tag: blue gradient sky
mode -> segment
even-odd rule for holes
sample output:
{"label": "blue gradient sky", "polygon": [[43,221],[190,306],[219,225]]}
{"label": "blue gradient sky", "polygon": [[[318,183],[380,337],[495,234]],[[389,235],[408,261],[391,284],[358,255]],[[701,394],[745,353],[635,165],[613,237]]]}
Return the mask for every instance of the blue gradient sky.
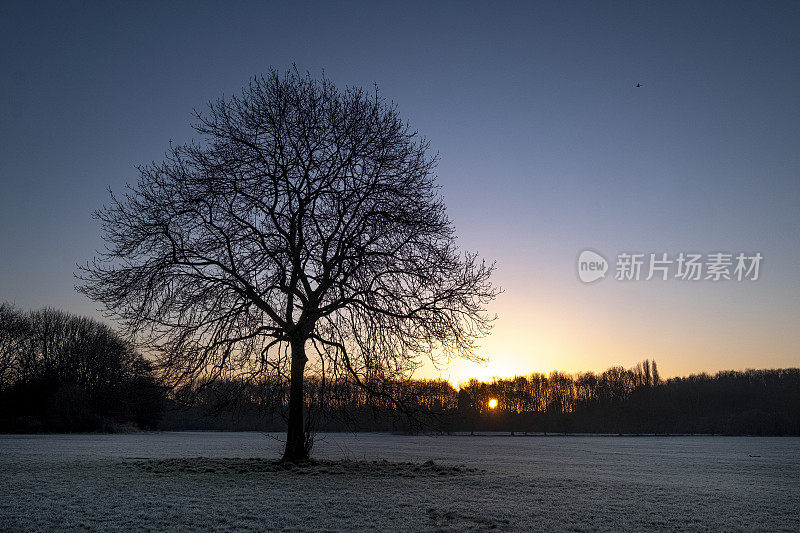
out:
{"label": "blue gradient sky", "polygon": [[[282,70],[293,64],[341,84],[368,86],[375,82],[442,155],[438,175],[462,245],[498,262],[497,282],[505,291],[491,308],[501,316],[480,351],[492,359],[486,368],[457,362],[440,374],[452,380],[548,370],[595,370],[654,357],[665,375],[732,368],[799,366],[800,362],[800,36],[800,2],[743,2],[710,2],[384,3],[161,3],[5,2],[0,5],[0,299],[28,309],[47,305],[96,316],[95,305],[73,291],[74,264],[88,260],[102,243],[90,213],[107,200],[107,186],[117,190],[137,177],[133,165],[161,159],[169,141],[190,140],[189,113],[211,99],[237,91],[252,76],[272,66]],[[574,261],[583,248],[594,248],[612,259],[617,252],[761,252],[765,258],[758,282],[579,282]]]}

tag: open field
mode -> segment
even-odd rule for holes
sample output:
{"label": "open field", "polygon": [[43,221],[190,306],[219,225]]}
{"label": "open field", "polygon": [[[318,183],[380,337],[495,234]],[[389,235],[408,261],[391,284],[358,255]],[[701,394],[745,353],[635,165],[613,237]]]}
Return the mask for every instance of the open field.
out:
{"label": "open field", "polygon": [[0,435],[0,529],[11,531],[78,529],[111,530],[259,530],[263,529],[314,530],[383,529],[422,530],[721,530],[800,531],[800,438],[694,437],[615,437],[399,436],[383,434],[320,434],[314,452],[317,464],[287,469],[272,462],[280,455],[281,442],[262,433],[212,433],[186,432],[118,435]]}

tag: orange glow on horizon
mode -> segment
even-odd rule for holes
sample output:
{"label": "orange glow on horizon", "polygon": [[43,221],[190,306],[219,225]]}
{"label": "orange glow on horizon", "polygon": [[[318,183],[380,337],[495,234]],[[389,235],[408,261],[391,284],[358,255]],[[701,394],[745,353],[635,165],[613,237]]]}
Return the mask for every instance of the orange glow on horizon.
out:
{"label": "orange glow on horizon", "polygon": [[[725,295],[724,306],[720,308],[720,294],[704,295],[702,290],[711,291],[717,286],[653,285],[629,285],[610,283],[588,288],[571,279],[560,285],[556,282],[534,294],[518,293],[501,295],[491,309],[499,316],[490,335],[480,340],[475,353],[486,359],[485,364],[457,358],[439,367],[423,363],[419,377],[446,379],[456,388],[474,378],[483,382],[557,371],[573,374],[590,371],[599,374],[611,367],[629,368],[646,359],[656,362],[662,380],[705,372],[712,374],[724,370],[744,370],[750,368],[794,368],[800,366],[796,348],[800,342],[800,332],[792,323],[794,315],[789,308],[770,309],[767,303],[777,297],[768,293],[761,296],[759,287],[731,286]],[[713,321],[706,320],[710,316],[719,317]]]}

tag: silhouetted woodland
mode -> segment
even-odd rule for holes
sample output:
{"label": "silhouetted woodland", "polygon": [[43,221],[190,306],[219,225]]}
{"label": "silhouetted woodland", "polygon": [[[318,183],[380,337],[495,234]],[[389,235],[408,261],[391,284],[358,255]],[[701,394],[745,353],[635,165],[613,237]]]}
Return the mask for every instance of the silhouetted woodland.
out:
{"label": "silhouetted woodland", "polygon": [[[306,408],[319,430],[483,432],[546,433],[780,435],[800,435],[800,369],[730,371],[661,380],[655,362],[645,361],[632,368],[613,367],[599,374],[588,372],[572,375],[557,371],[483,382],[473,379],[456,389],[446,380],[416,380],[372,383],[371,388],[380,394],[367,394],[364,389],[344,380],[324,383],[312,377],[307,380],[308,398]],[[191,407],[182,407],[172,399],[161,427],[166,429],[283,430],[282,410],[286,403],[286,387],[272,381],[258,386],[227,381],[204,388],[196,394]],[[496,409],[489,409],[489,399],[497,399]],[[401,398],[402,411],[391,398]]]}
{"label": "silhouetted woodland", "polygon": [[121,431],[133,428],[155,428],[163,411],[164,389],[156,380],[151,363],[134,350],[109,327],[97,321],[50,309],[24,313],[6,304],[0,304],[0,431],[19,432]]}
{"label": "silhouetted woodland", "polygon": [[[304,408],[317,430],[478,432],[553,433],[779,435],[800,435],[800,369],[729,371],[662,380],[655,362],[645,361],[632,368],[613,367],[601,373],[541,373],[483,382],[473,379],[455,388],[445,380],[411,379],[406,381],[377,379],[359,385],[348,379],[323,380],[321,374],[306,376],[307,395]],[[277,375],[261,381],[228,379],[174,388],[160,381],[152,364],[105,324],[52,309],[24,312],[0,303],[0,432],[122,431],[137,428],[175,430],[192,429],[285,431],[290,386]],[[490,399],[497,400],[497,408],[489,409]]]}

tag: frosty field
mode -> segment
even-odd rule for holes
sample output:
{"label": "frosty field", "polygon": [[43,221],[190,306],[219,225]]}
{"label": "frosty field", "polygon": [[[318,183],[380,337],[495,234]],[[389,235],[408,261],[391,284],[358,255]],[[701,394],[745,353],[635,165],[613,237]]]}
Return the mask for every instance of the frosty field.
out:
{"label": "frosty field", "polygon": [[283,468],[272,461],[280,456],[280,437],[256,433],[215,433],[186,432],[118,435],[0,435],[0,531],[84,529],[99,530],[364,530],[690,530],[719,530],[800,531],[800,438],[652,437],[399,436],[384,434],[320,434],[313,453],[318,463],[298,468]]}

